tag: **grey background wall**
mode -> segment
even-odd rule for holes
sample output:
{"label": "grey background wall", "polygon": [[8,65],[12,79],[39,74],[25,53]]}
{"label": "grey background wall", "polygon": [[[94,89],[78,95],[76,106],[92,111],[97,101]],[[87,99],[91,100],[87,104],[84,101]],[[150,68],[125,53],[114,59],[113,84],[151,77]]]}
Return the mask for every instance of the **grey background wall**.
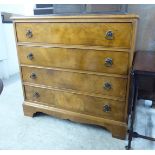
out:
{"label": "grey background wall", "polygon": [[131,4],[133,5],[128,5],[128,13],[135,13],[139,15],[140,19],[139,18],[138,31],[137,35],[136,50],[138,50],[155,51],[155,4],[147,4],[149,5],[143,4]]}

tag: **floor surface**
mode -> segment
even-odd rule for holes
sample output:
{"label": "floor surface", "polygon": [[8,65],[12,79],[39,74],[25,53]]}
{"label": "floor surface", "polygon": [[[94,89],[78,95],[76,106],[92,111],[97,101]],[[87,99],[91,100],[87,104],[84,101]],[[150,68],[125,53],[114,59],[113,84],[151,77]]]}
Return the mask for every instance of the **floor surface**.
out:
{"label": "floor surface", "polygon": [[[16,75],[9,79],[10,80],[5,80],[4,83],[5,87],[0,97],[0,150],[23,149],[27,150],[28,149],[38,150],[39,149],[43,149],[52,150],[50,149],[70,150],[123,150],[126,144],[127,144],[127,140],[121,140],[114,138],[112,138],[111,133],[101,127],[71,122],[72,121],[58,119],[53,117],[41,114],[34,118],[23,116],[22,105],[23,100],[22,89],[20,80],[19,75]],[[136,122],[137,122],[135,127],[138,132],[142,134],[155,137],[155,109],[150,109],[150,101],[146,101],[140,100],[138,103]],[[155,142],[144,140],[139,138],[133,140],[132,145],[133,149],[155,149]]]}

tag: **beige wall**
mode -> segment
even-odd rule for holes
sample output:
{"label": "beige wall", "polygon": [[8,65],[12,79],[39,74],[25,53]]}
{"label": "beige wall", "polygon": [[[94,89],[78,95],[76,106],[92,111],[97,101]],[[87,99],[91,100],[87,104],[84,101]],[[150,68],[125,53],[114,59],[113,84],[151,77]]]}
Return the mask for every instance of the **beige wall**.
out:
{"label": "beige wall", "polygon": [[155,4],[147,4],[149,5],[141,4],[131,4],[133,5],[128,5],[128,13],[135,13],[139,15],[140,17],[139,23],[138,26],[137,40],[136,45],[136,50],[142,50],[151,51],[155,51]]}

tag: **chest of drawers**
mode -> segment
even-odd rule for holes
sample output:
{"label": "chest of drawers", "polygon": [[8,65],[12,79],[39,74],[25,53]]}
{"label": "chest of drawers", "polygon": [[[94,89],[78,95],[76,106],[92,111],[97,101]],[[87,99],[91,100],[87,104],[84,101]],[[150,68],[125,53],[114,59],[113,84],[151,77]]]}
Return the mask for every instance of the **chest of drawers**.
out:
{"label": "chest of drawers", "polygon": [[135,15],[84,15],[80,16],[64,16],[14,17],[14,24],[18,54],[24,97],[23,109],[26,116],[32,116],[39,111],[53,116],[78,122],[99,125],[105,127],[110,131],[114,137],[124,139],[126,135],[127,125],[128,89],[129,91],[129,72],[131,67],[135,45],[137,22],[138,17]]}

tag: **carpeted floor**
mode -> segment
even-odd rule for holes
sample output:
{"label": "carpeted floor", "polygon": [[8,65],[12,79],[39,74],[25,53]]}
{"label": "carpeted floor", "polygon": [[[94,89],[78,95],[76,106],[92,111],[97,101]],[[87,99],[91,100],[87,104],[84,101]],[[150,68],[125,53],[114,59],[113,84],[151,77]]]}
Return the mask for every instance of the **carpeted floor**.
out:
{"label": "carpeted floor", "polygon": [[[0,97],[0,150],[4,149],[8,150],[13,149],[51,149],[88,150],[88,149],[95,150],[99,149],[102,150],[104,149],[109,150],[115,149],[119,150],[124,148],[127,143],[127,140],[121,140],[112,138],[111,133],[101,127],[76,123],[67,120],[63,120],[59,119],[49,116],[41,114],[33,118],[23,116],[22,105],[23,101],[21,83],[18,74],[8,80],[4,81],[5,87],[3,92]],[[136,129],[139,133],[144,134],[155,137],[155,109],[150,109],[150,102],[141,100],[138,104],[138,115],[136,121],[138,120],[138,124],[136,125]],[[138,138],[139,139],[134,139],[132,145],[134,149],[155,149],[155,142],[152,142]]]}

